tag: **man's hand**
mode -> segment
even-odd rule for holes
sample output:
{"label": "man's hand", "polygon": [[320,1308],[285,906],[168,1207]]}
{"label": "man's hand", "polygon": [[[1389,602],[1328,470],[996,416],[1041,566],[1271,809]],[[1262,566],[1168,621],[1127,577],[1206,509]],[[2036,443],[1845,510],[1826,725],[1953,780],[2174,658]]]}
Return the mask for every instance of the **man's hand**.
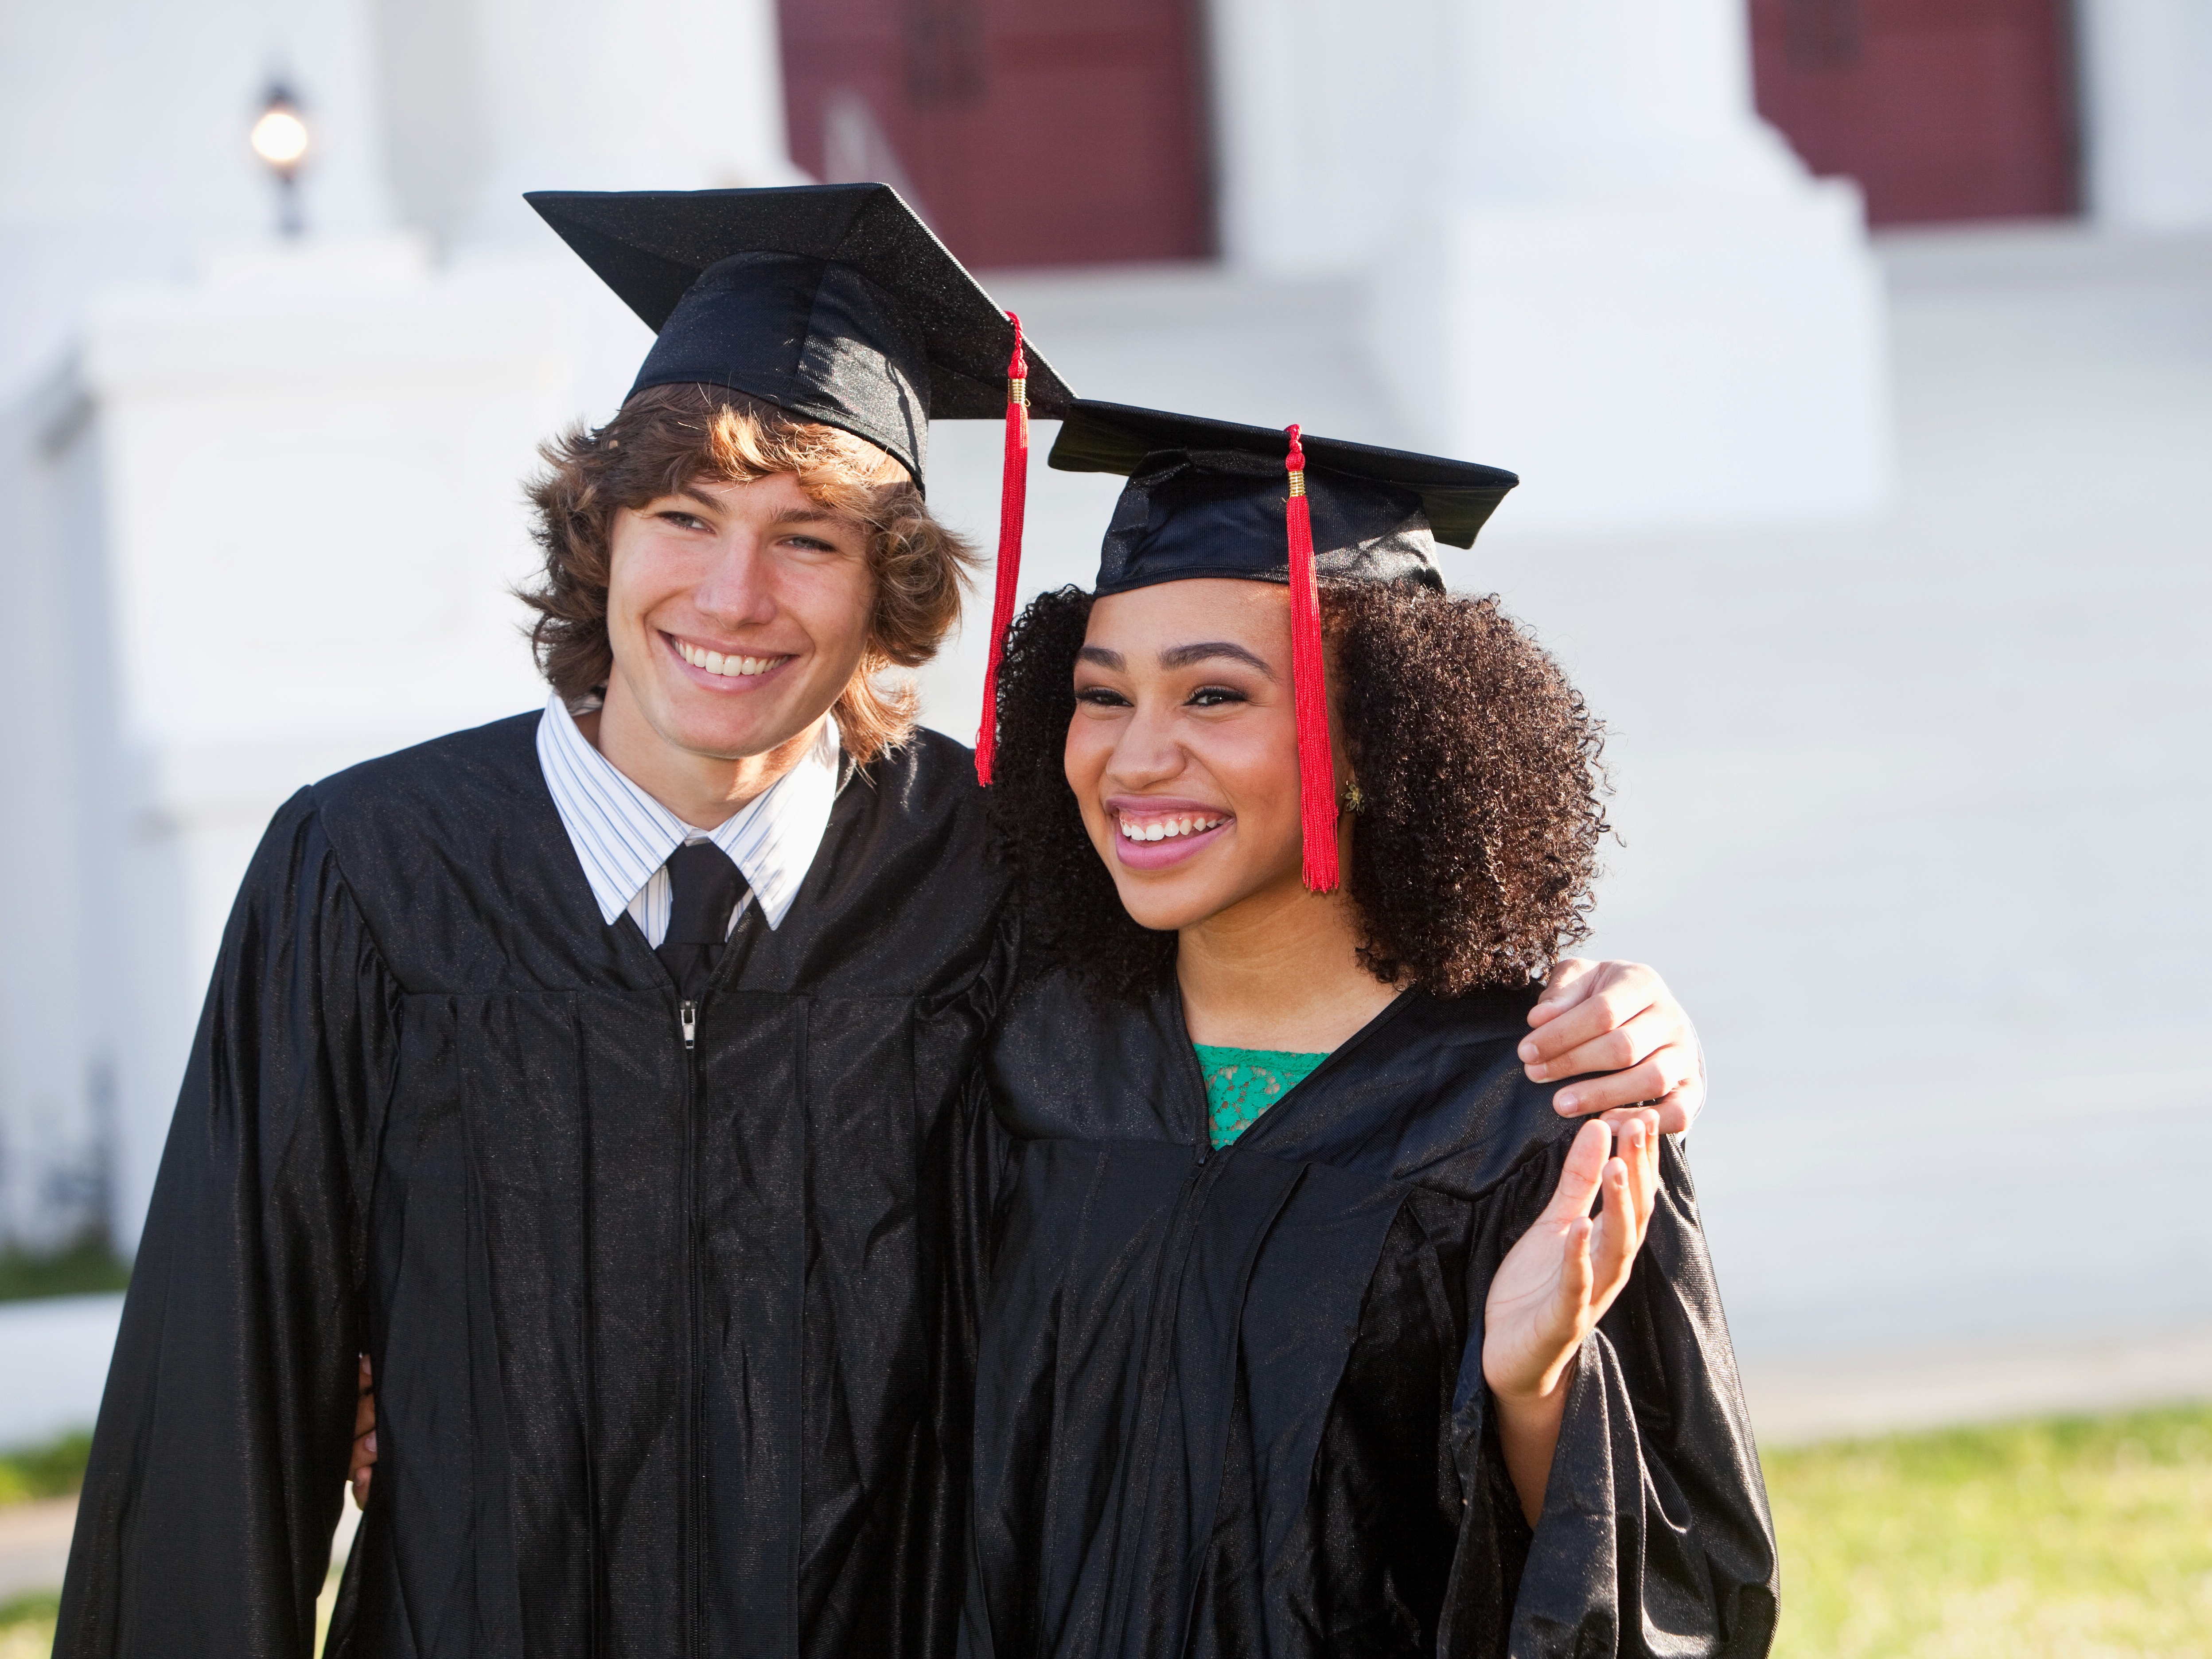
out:
{"label": "man's hand", "polygon": [[1564,1116],[1585,1116],[1603,1112],[1616,1126],[1624,1109],[1646,1104],[1656,1109],[1661,1133],[1686,1132],[1705,1103],[1705,1082],[1701,1049],[1687,1015],[1652,968],[1636,963],[1565,958],[1558,963],[1541,997],[1527,1016],[1534,1030],[1517,1050],[1531,1080],[1581,1079],[1556,1096],[1554,1107]]}
{"label": "man's hand", "polygon": [[359,1363],[360,1388],[349,1478],[357,1508],[365,1510],[376,1458],[375,1411],[371,1362],[367,1355],[361,1356]]}

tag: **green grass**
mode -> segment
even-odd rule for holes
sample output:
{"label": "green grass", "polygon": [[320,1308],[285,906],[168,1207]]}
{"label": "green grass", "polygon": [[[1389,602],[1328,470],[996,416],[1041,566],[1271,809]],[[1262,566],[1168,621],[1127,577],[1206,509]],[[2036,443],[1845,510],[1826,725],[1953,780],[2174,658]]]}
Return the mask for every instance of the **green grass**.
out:
{"label": "green grass", "polygon": [[67,1496],[77,1491],[82,1481],[92,1440],[88,1433],[70,1433],[43,1444],[0,1454],[0,1505]]}
{"label": "green grass", "polygon": [[21,1626],[44,1624],[50,1626],[54,1621],[58,1610],[59,1591],[45,1590],[21,1594],[0,1601],[0,1631],[9,1630]]}
{"label": "green grass", "polygon": [[0,1603],[0,1659],[49,1659],[54,1644],[58,1604],[58,1595],[50,1592],[17,1596]]}
{"label": "green grass", "polygon": [[[0,1455],[0,1506],[72,1494],[80,1487],[91,1443],[89,1435],[71,1434],[38,1446]],[[59,1597],[57,1589],[26,1592],[0,1600],[0,1659],[46,1659],[53,1645]]]}
{"label": "green grass", "polygon": [[[2212,1659],[2212,1404],[2094,1419],[2053,1419],[1771,1452],[1764,1461],[1784,1554],[1784,1614],[1778,1659]],[[81,1435],[0,1457],[0,1503],[67,1493],[80,1482],[89,1438]],[[44,1654],[52,1639],[54,1598],[33,1595],[0,1604],[0,1659]]]}
{"label": "green grass", "polygon": [[33,1591],[0,1600],[0,1659],[48,1659],[52,1649],[58,1610],[58,1591]]}
{"label": "green grass", "polygon": [[2212,1659],[2212,1405],[2092,1419],[2052,1419],[1771,1452],[1764,1461],[1783,1552],[1783,1619],[1776,1659]]}
{"label": "green grass", "polygon": [[118,1291],[126,1288],[131,1268],[102,1235],[89,1234],[62,1248],[34,1251],[11,1245],[0,1249],[0,1302]]}

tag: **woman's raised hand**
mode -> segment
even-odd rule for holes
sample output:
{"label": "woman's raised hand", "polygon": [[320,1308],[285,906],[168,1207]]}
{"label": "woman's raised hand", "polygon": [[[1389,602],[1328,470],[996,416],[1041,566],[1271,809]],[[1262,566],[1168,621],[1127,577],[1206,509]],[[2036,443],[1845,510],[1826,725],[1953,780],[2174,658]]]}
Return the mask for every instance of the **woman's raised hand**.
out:
{"label": "woman's raised hand", "polygon": [[[1501,1261],[1486,1298],[1483,1358],[1484,1377],[1498,1406],[1501,1444],[1509,1470],[1531,1525],[1538,1518],[1576,1357],[1584,1340],[1625,1286],[1648,1228],[1657,1188],[1658,1114],[1646,1108],[1585,1123],[1571,1147],[1551,1203]],[[1602,1194],[1600,1213],[1592,1219],[1591,1204]]]}

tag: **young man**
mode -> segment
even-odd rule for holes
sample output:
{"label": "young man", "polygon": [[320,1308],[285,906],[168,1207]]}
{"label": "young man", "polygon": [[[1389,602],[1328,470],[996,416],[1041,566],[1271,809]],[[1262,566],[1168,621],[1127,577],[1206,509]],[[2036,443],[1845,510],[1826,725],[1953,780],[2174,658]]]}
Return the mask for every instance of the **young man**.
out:
{"label": "young man", "polygon": [[[926,658],[956,618],[963,550],[921,501],[927,420],[999,415],[1012,326],[888,189],[534,198],[541,212],[660,335],[616,420],[557,445],[537,496],[547,562],[536,642],[556,694],[545,709],[376,761],[301,791],[271,823],[231,918],[149,1214],[84,1492],[56,1651],[67,1656],[306,1654],[353,1427],[357,1354],[374,1361],[380,1459],[329,1650],[359,1655],[949,1655],[957,1613],[969,1407],[969,1157],[975,1061],[1013,970],[1017,924],[989,857],[969,751],[922,731],[875,676]],[[1577,1085],[1588,1109],[1669,1094],[1686,1119],[1701,1090],[1689,1028],[1649,972],[1612,968],[1581,974],[1539,1037],[1557,1077],[1634,1061],[1625,1078]],[[1069,394],[1033,355],[1030,402],[1054,416]]]}

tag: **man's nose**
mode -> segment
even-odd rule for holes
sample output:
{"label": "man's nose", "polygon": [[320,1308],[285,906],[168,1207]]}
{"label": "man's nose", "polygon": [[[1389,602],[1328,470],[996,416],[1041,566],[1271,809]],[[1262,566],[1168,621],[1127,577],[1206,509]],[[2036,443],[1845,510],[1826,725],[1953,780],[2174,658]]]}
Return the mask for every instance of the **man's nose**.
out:
{"label": "man's nose", "polygon": [[773,619],[776,607],[759,536],[741,528],[722,541],[691,597],[693,604],[702,615],[726,626],[755,625]]}

